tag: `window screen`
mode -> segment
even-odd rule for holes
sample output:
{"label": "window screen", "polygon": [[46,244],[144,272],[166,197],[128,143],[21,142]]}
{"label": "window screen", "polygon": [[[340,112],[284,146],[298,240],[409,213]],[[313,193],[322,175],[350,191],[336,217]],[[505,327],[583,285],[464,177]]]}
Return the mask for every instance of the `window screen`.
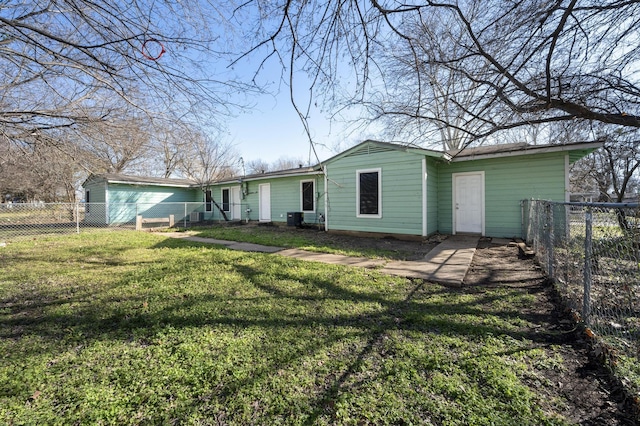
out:
{"label": "window screen", "polygon": [[228,188],[224,188],[226,189],[222,189],[222,210],[226,212],[230,211],[230,207],[229,198],[230,192]]}
{"label": "window screen", "polygon": [[309,181],[307,182],[302,182],[301,186],[302,188],[302,211],[315,211],[314,200],[315,196],[314,185],[314,181]]}
{"label": "window screen", "polygon": [[206,211],[208,212],[212,211],[212,194],[211,190],[207,190],[205,193],[205,199],[206,205],[205,203]]}
{"label": "window screen", "polygon": [[376,170],[375,172],[367,172],[359,173],[359,214],[364,215],[379,215],[379,174]]}

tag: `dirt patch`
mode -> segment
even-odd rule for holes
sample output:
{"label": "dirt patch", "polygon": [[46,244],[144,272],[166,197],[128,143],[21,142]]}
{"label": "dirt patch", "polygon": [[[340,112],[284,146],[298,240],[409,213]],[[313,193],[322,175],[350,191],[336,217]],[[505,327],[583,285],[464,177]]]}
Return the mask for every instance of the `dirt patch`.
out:
{"label": "dirt patch", "polygon": [[318,245],[331,244],[332,246],[347,249],[362,249],[385,250],[387,257],[398,260],[417,260],[421,259],[447,236],[434,236],[424,239],[405,240],[398,236],[387,235],[379,237],[364,236],[360,236],[353,234],[344,234],[333,232],[326,232],[312,228],[299,228],[284,226],[274,226],[265,226],[262,230],[275,233],[291,233],[303,235],[314,241]]}
{"label": "dirt patch", "polygon": [[547,411],[558,413],[579,425],[638,425],[638,418],[634,408],[626,398],[623,390],[607,369],[592,356],[590,343],[582,330],[573,321],[556,291],[534,259],[524,259],[519,257],[517,248],[502,244],[495,244],[489,239],[481,239],[471,266],[465,279],[465,291],[477,292],[492,286],[505,286],[535,295],[535,301],[521,315],[535,325],[524,333],[533,344],[547,352],[549,359],[562,359],[562,365],[538,366],[529,381],[529,385],[545,398]]}

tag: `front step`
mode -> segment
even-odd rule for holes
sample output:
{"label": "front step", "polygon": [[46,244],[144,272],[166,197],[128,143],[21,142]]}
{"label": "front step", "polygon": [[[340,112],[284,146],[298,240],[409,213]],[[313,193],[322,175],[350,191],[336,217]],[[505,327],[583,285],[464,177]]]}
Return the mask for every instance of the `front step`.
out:
{"label": "front step", "polygon": [[531,257],[535,256],[535,252],[531,247],[527,246],[525,242],[519,239],[515,239],[515,244],[518,247],[520,256],[528,258]]}

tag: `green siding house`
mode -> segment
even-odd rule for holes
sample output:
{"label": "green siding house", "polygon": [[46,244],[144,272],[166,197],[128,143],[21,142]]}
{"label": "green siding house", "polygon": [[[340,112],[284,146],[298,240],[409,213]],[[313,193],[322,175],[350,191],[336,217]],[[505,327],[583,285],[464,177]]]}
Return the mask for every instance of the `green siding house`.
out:
{"label": "green siding house", "polygon": [[452,234],[465,233],[496,237],[521,237],[522,229],[521,201],[532,198],[559,201],[569,201],[569,172],[571,164],[600,147],[601,143],[583,143],[556,145],[507,144],[465,149],[457,152],[443,152],[372,141],[366,141],[323,163],[327,187],[326,230],[373,232],[426,236],[436,233]]}
{"label": "green siding house", "polygon": [[91,175],[83,184],[87,206],[85,210],[85,222],[97,224],[118,225],[128,223],[135,224],[137,215],[152,217],[167,217],[172,213],[177,220],[183,220],[185,215],[192,211],[185,212],[185,202],[201,204],[203,199],[202,190],[191,180],[150,178],[117,174]]}
{"label": "green siding house", "polygon": [[[210,220],[241,220],[292,224],[292,216],[308,224],[316,224],[329,231],[355,232],[417,236],[427,236],[435,233],[454,234],[464,233],[495,237],[520,237],[522,232],[521,200],[538,199],[569,201],[569,171],[572,163],[601,147],[600,143],[579,143],[560,145],[507,144],[465,149],[457,152],[437,151],[369,140],[361,143],[315,166],[246,176],[211,183],[203,190],[190,181],[165,180],[130,182],[118,181],[116,176],[88,179],[84,188],[90,192],[86,201],[110,204],[116,200],[123,203],[178,201],[200,203],[194,210],[202,211],[200,218]],[[106,222],[131,217],[131,210],[118,211],[108,208]]]}
{"label": "green siding house", "polygon": [[211,194],[212,199],[219,200],[228,220],[238,220],[281,223],[286,223],[291,221],[288,213],[302,213],[303,222],[310,224],[317,224],[324,221],[324,211],[325,182],[320,166],[305,167],[269,173],[263,173],[212,183],[208,188]]}

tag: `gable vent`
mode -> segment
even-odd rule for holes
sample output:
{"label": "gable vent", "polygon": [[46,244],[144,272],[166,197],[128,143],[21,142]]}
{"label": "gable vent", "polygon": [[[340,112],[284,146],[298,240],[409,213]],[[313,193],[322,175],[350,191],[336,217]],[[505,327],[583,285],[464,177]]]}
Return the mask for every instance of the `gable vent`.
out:
{"label": "gable vent", "polygon": [[364,155],[369,155],[379,153],[383,153],[392,151],[394,150],[387,147],[383,147],[374,145],[367,145],[347,155],[347,157],[357,156]]}

